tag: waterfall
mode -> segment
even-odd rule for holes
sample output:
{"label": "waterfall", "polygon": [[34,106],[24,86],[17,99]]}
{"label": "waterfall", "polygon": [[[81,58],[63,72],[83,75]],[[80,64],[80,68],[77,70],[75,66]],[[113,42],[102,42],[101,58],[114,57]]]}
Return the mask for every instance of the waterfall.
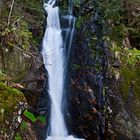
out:
{"label": "waterfall", "polygon": [[51,111],[50,130],[50,135],[62,136],[66,136],[67,134],[66,126],[65,125],[64,120],[61,109],[61,105],[63,89],[63,83],[64,85],[63,76],[64,70],[63,49],[62,47],[63,43],[61,33],[59,17],[58,11],[59,11],[58,7],[53,8],[53,5],[45,5],[45,9],[48,13],[47,22],[47,27],[43,41],[43,48],[42,52],[43,58],[45,65],[46,70],[47,68],[49,79],[48,78],[49,84],[49,92],[51,99]]}
{"label": "waterfall", "polygon": [[73,15],[73,0],[69,0],[69,4],[68,15],[62,17],[67,20],[68,20],[68,27],[66,31],[66,35],[64,44],[64,48],[66,48],[67,45],[67,53],[66,62],[66,66],[67,66],[69,59],[70,52],[73,39],[74,32],[75,22],[76,19],[75,18]]}
{"label": "waterfall", "polygon": [[65,67],[64,61],[65,55],[63,47],[63,41],[61,33],[60,23],[59,16],[59,8],[56,6],[54,6],[56,1],[57,0],[49,0],[48,3],[44,3],[44,8],[48,15],[47,18],[47,25],[45,33],[43,40],[43,44],[42,53],[43,59],[45,66],[46,69],[48,73],[48,83],[49,89],[48,89],[51,100],[51,110],[49,127],[50,131],[48,135],[48,136],[47,140],[74,140],[78,139],[68,135],[68,132],[65,123],[63,113],[61,109],[62,98],[64,86],[64,65]]}

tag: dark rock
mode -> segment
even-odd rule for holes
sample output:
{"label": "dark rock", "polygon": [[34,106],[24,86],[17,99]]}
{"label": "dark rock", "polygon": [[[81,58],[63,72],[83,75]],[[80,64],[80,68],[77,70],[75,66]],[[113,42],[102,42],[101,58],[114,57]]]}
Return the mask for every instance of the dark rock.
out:
{"label": "dark rock", "polygon": [[[37,106],[38,99],[41,95],[43,91],[45,81],[46,77],[44,65],[42,61],[42,59],[40,55],[38,58],[33,61],[30,69],[27,75],[21,82],[24,86],[24,88],[22,90],[25,95],[27,99],[28,104],[33,107],[36,108]],[[32,99],[32,100],[29,99],[33,98]]]}
{"label": "dark rock", "polygon": [[111,65],[115,68],[119,68],[121,65],[122,64],[118,61],[116,61]]}

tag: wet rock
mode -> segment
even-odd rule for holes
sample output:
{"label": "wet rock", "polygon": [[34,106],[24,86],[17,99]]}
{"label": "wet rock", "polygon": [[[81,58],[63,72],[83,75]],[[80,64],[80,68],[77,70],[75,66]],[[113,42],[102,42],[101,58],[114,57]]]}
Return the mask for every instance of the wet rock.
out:
{"label": "wet rock", "polygon": [[[32,63],[31,67],[28,73],[25,78],[21,81],[21,83],[24,87],[24,88],[20,90],[24,93],[26,98],[29,105],[35,108],[36,108],[38,100],[38,99],[43,91],[44,85],[45,87],[44,83],[46,78],[45,69],[42,61],[42,57],[39,55],[36,60],[35,58]],[[32,100],[29,99],[33,98],[32,99]]]}
{"label": "wet rock", "polygon": [[[104,106],[103,88],[104,84],[104,75],[102,71],[106,66],[104,62],[105,60],[104,55],[105,57],[104,48],[104,44],[101,38],[97,38],[98,35],[102,36],[102,28],[101,28],[97,26],[101,26],[99,22],[99,14],[97,18],[95,11],[91,5],[95,5],[94,1],[89,1],[84,5],[82,6],[79,12],[79,16],[84,16],[80,19],[85,22],[81,26],[81,28],[77,31],[75,36],[78,36],[77,40],[75,40],[75,44],[73,44],[72,51],[70,59],[70,72],[69,70],[70,78],[70,91],[68,101],[69,105],[70,123],[71,133],[78,136],[79,137],[85,138],[87,140],[99,139],[103,139],[104,137],[105,117],[101,106]],[[85,18],[87,12],[90,16],[85,20]],[[96,17],[96,20],[93,19],[93,17]],[[91,8],[86,8],[89,7]],[[99,104],[100,101],[100,106]]]}
{"label": "wet rock", "polygon": [[[31,112],[36,115],[40,115],[49,116],[50,101],[47,89],[48,84],[47,83],[47,76],[46,72],[42,59],[41,55],[38,55],[33,61],[31,67],[26,76],[21,82],[21,83],[24,87],[24,88],[20,90],[23,92],[27,100],[28,106],[29,106],[28,108],[30,111]],[[37,135],[30,136],[31,135],[27,130],[27,136],[29,135],[29,138],[26,139],[29,140],[35,139],[40,140],[45,139],[46,135],[47,128],[46,124],[43,124],[36,122],[33,124],[29,124],[32,126],[29,126],[28,130],[33,129],[33,133]],[[26,132],[24,135],[24,132],[20,130],[19,129],[19,134],[26,138]],[[49,117],[47,117],[47,122],[49,119]],[[32,136],[36,136],[35,138]]]}
{"label": "wet rock", "polygon": [[[75,36],[79,36],[75,40],[75,44],[73,44],[71,54],[69,66],[70,68],[69,75],[70,73],[70,90],[68,102],[69,102],[69,116],[70,123],[71,133],[84,138],[87,140],[99,139],[104,140],[104,139],[135,140],[133,139],[139,140],[140,136],[139,134],[140,130],[139,125],[139,120],[136,116],[136,111],[139,115],[139,111],[133,107],[139,107],[138,97],[136,97],[136,94],[139,95],[139,88],[135,88],[140,84],[134,84],[133,91],[131,86],[130,88],[131,83],[134,79],[138,79],[139,76],[137,75],[138,71],[134,73],[129,70],[123,72],[123,75],[120,70],[123,66],[120,60],[121,55],[116,54],[115,59],[116,57],[115,63],[107,61],[114,56],[109,50],[106,42],[102,39],[103,33],[102,17],[96,8],[97,4],[95,1],[86,1],[86,3],[82,4],[79,10],[76,11],[76,16],[80,16],[79,21],[76,22],[81,22],[78,27],[76,31]],[[123,98],[127,98],[127,104],[126,102]],[[103,29],[108,32],[108,29]],[[130,98],[129,101],[128,105],[128,98]],[[129,73],[131,74],[129,79]],[[121,80],[125,77],[125,80]],[[128,84],[128,78],[130,85]],[[133,98],[131,96],[133,92]],[[112,67],[114,69],[111,71]],[[133,76],[137,76],[133,78]],[[91,6],[94,5],[94,7]]]}

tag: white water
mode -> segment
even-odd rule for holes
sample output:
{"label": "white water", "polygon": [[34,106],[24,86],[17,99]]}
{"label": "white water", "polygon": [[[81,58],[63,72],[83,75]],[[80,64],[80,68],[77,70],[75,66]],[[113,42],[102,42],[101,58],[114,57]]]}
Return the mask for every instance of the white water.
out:
{"label": "white water", "polygon": [[75,26],[75,20],[76,20],[74,16],[73,15],[73,3],[74,1],[73,0],[69,0],[69,7],[68,12],[69,10],[68,15],[64,16],[63,17],[63,18],[68,20],[70,22],[68,23],[69,25],[68,24],[69,27],[66,33],[66,36],[64,44],[64,49],[66,46],[68,41],[67,52],[66,65],[68,64],[70,52],[73,39],[74,32]]}
{"label": "white water", "polygon": [[49,0],[48,3],[45,3],[44,6],[45,9],[48,14],[47,21],[47,26],[43,40],[43,47],[42,51],[43,59],[45,66],[48,72],[48,76],[49,92],[51,99],[51,106],[50,125],[50,131],[47,140],[79,140],[72,136],[68,136],[68,134],[64,120],[63,114],[61,108],[62,99],[64,84],[64,61],[65,55],[63,51],[63,42],[61,32],[59,17],[59,9],[58,7],[54,7],[55,1],[56,0]]}

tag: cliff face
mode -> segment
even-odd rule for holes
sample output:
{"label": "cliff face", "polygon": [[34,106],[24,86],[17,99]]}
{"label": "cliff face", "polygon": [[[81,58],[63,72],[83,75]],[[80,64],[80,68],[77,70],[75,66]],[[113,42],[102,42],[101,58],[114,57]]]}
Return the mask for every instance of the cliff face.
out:
{"label": "cliff face", "polygon": [[[114,2],[113,1],[107,2],[88,1],[84,1],[80,4],[75,4],[75,13],[77,17],[76,26],[76,31],[75,33],[76,39],[71,52],[71,58],[69,66],[70,68],[70,84],[71,82],[70,91],[69,102],[72,127],[72,132],[80,136],[90,140],[95,139],[139,139],[140,135],[139,130],[140,130],[139,117],[139,112],[138,110],[140,101],[139,98],[139,69],[139,42],[139,32],[138,28],[139,26],[139,22],[134,13],[136,13],[136,9],[138,10],[139,5],[139,1],[131,2],[122,1]],[[131,16],[126,16],[126,13]],[[136,8],[134,11],[134,7]]]}
{"label": "cliff face", "polygon": [[[35,129],[34,125],[37,123],[44,125],[45,122],[43,117],[36,113],[35,116],[29,111],[29,108],[36,106],[36,99],[39,95],[40,92],[39,85],[36,90],[35,87],[37,82],[41,84],[41,90],[42,88],[42,81],[44,81],[43,76],[42,67],[43,63],[39,53],[39,46],[42,38],[43,32],[44,13],[42,7],[42,1],[6,0],[1,0],[0,3],[0,127],[1,125],[0,132],[0,140],[6,139],[10,140],[15,139],[21,140],[20,139],[32,140],[38,139],[38,133]],[[42,75],[40,76],[38,71],[41,71]],[[31,73],[35,73],[36,76],[32,76]],[[26,76],[29,72],[30,78]],[[13,88],[19,89],[19,91]],[[26,110],[28,107],[28,113]],[[23,93],[19,92],[22,91]]]}
{"label": "cliff face", "polygon": [[76,25],[76,31],[75,33],[76,39],[71,52],[71,58],[69,66],[70,68],[70,81],[71,85],[70,90],[70,95],[69,99],[72,128],[72,132],[77,134],[82,137],[88,140],[97,139],[104,139],[105,127],[105,114],[104,110],[106,106],[107,107],[105,90],[106,84],[107,62],[108,64],[107,55],[107,47],[104,40],[102,39],[103,35],[103,30],[102,32],[103,26],[101,21],[102,17],[97,10],[95,6],[98,6],[96,2],[92,1],[87,2],[83,3],[78,7],[74,7],[78,10],[76,14],[77,18]]}
{"label": "cliff face", "polygon": [[7,75],[11,78],[11,81],[18,82],[19,82],[23,79],[31,65],[34,64],[34,60],[36,60],[38,56],[38,48],[40,43],[40,39],[42,39],[44,17],[43,12],[42,5],[42,1],[29,1],[31,2],[16,0],[2,0],[0,3],[0,43],[0,69]]}

